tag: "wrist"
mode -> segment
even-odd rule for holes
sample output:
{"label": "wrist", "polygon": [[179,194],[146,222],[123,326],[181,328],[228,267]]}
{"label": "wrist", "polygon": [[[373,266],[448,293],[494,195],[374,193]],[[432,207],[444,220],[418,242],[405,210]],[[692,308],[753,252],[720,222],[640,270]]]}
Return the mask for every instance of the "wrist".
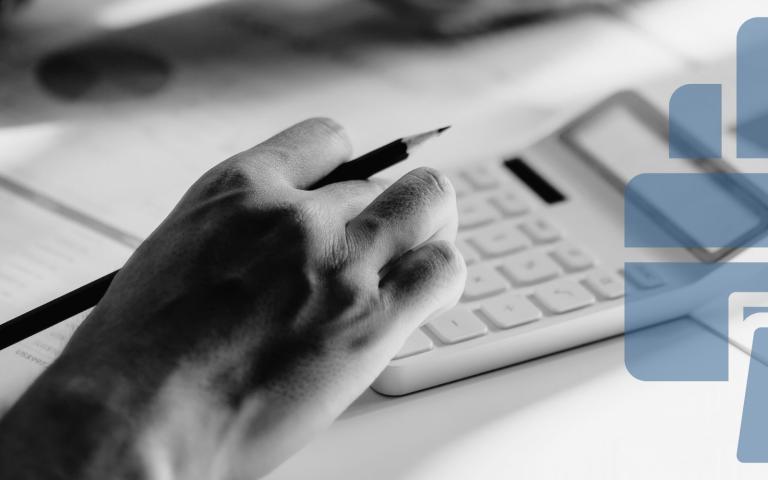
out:
{"label": "wrist", "polygon": [[90,375],[64,373],[57,361],[42,375],[0,421],[0,478],[33,478],[37,479],[58,478],[98,478],[99,473],[111,472],[108,476],[115,478],[129,477],[139,464],[130,443],[136,436],[140,413],[128,407],[129,399],[120,397],[117,391],[129,392],[130,388],[126,385],[106,393],[121,381],[116,378],[98,379]]}
{"label": "wrist", "polygon": [[221,475],[213,475],[223,448],[232,434],[235,412],[215,399],[193,379],[181,374],[174,374],[164,382],[146,381],[110,366],[108,361],[89,366],[85,362],[94,359],[68,352],[47,370],[0,421],[0,478],[36,479],[59,478],[101,479],[106,478],[156,479],[226,478]]}

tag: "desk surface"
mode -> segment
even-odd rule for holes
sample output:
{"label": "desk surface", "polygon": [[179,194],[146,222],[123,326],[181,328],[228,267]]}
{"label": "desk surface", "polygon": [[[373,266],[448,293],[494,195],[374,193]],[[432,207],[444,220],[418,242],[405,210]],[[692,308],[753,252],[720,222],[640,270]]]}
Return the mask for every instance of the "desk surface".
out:
{"label": "desk surface", "polygon": [[[383,479],[593,479],[738,479],[765,478],[768,466],[739,464],[735,455],[748,361],[747,355],[731,347],[730,382],[672,382],[644,383],[630,376],[623,363],[623,338],[616,338],[402,398],[387,398],[368,391],[324,434],[267,478],[271,480],[304,478],[327,479],[350,478]],[[694,324],[684,322],[676,330],[698,329]]]}
{"label": "desk surface", "polygon": [[[93,216],[117,221],[128,233],[140,237],[152,229],[187,185],[214,162],[252,144],[283,125],[314,114],[332,115],[349,126],[359,152],[400,135],[444,124],[448,120],[473,140],[470,146],[448,135],[442,148],[425,149],[421,162],[443,167],[460,161],[469,152],[513,148],[540,134],[553,115],[618,88],[643,86],[661,77],[690,71],[733,54],[736,31],[742,20],[765,12],[760,1],[662,0],[525,24],[500,32],[447,43],[419,40],[367,3],[338,0],[314,1],[305,13],[290,10],[301,2],[251,1],[222,6],[211,0],[167,3],[126,0],[38,0],[7,33],[0,47],[0,171],[10,179],[48,193]],[[324,434],[270,476],[272,480],[292,478],[443,479],[461,478],[718,479],[765,478],[768,466],[738,464],[735,454],[748,357],[732,347],[730,383],[643,383],[630,376],[623,365],[623,340],[618,338],[395,400],[368,391]],[[54,48],[93,38],[157,49],[171,59],[170,87],[162,94],[126,101],[121,90],[97,89],[92,100],[68,101],[43,93],[34,78],[37,63]],[[84,279],[114,267],[106,260],[82,272]],[[51,296],[69,289],[69,282],[44,287]],[[0,273],[16,253],[0,250]],[[662,105],[671,88],[668,84],[654,91]],[[199,41],[198,31],[206,31],[206,41]],[[684,322],[678,328],[699,328]]]}

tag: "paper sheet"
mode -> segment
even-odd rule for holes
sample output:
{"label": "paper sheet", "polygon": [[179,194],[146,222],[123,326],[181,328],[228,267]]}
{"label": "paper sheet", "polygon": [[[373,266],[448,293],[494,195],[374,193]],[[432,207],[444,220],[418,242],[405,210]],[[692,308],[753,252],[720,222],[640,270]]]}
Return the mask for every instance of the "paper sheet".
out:
{"label": "paper sheet", "polygon": [[[120,267],[132,252],[132,248],[65,217],[0,188],[0,218],[2,222],[0,229],[0,322],[6,321]],[[85,313],[0,351],[0,410],[11,404],[45,367],[56,358]]]}
{"label": "paper sheet", "polygon": [[117,268],[125,262],[132,250],[129,246],[122,244],[99,233],[86,226],[74,222],[4,190],[0,188],[0,217],[2,224],[0,231],[0,322],[8,320],[91,281]]}
{"label": "paper sheet", "polygon": [[12,405],[47,367],[58,357],[79,325],[87,316],[91,309],[64,321],[16,344],[0,351],[0,416]]}

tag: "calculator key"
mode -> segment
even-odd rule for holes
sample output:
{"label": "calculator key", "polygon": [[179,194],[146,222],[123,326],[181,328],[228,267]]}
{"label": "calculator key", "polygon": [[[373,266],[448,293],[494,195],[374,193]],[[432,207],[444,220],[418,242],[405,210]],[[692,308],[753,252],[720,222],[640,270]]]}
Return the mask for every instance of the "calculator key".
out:
{"label": "calculator key", "polygon": [[499,173],[486,166],[480,166],[462,171],[464,177],[476,190],[485,190],[494,188],[500,185],[499,177]]}
{"label": "calculator key", "polygon": [[456,176],[451,178],[451,182],[454,188],[457,197],[462,197],[471,193],[472,191],[472,187],[468,183],[463,177]]}
{"label": "calculator key", "polygon": [[525,236],[511,224],[507,223],[498,223],[478,230],[470,239],[471,243],[486,257],[494,257],[506,255],[520,251],[528,247],[529,242]]}
{"label": "calculator key", "polygon": [[486,334],[488,330],[487,326],[468,309],[461,307],[456,307],[427,323],[428,327],[433,334],[439,338],[441,342],[448,344],[453,344],[472,339]]}
{"label": "calculator key", "polygon": [[431,339],[420,329],[416,329],[410,336],[397,354],[393,359],[398,359],[423,353],[432,350],[434,345]]}
{"label": "calculator key", "polygon": [[542,313],[536,306],[523,296],[512,294],[505,294],[488,300],[480,310],[483,316],[499,328],[505,329],[529,323],[542,318]]}
{"label": "calculator key", "polygon": [[534,297],[539,302],[548,310],[556,314],[563,313],[585,307],[591,305],[596,301],[594,296],[578,283],[567,280],[562,280],[542,287],[535,292]]}
{"label": "calculator key", "polygon": [[474,199],[464,199],[458,203],[459,229],[465,229],[474,228],[491,222],[498,218],[497,212],[485,201],[476,198]]}
{"label": "calculator key", "polygon": [[504,292],[507,288],[507,283],[501,275],[489,266],[485,265],[476,265],[468,269],[465,287],[462,297],[464,301],[470,301],[488,297]]}
{"label": "calculator key", "polygon": [[553,258],[568,272],[575,272],[585,270],[593,266],[594,262],[590,256],[580,248],[572,245],[567,244],[557,247],[552,253]]}
{"label": "calculator key", "polygon": [[666,283],[662,277],[661,277],[651,269],[645,266],[635,264],[629,269],[625,270],[625,274],[629,277],[630,281],[638,287],[644,289],[653,289],[662,286]]}
{"label": "calculator key", "polygon": [[464,240],[457,240],[456,244],[459,250],[464,258],[466,265],[471,265],[480,261],[480,257],[476,250],[471,246],[470,246],[468,242]]}
{"label": "calculator key", "polygon": [[529,208],[527,204],[517,196],[510,192],[503,192],[505,193],[496,194],[489,198],[489,202],[501,212],[504,216],[511,217],[519,216],[528,212]]}
{"label": "calculator key", "polygon": [[540,254],[525,255],[517,255],[505,261],[500,267],[501,271],[516,285],[521,286],[531,285],[544,282],[559,276],[560,270],[556,264],[549,258]]}
{"label": "calculator key", "polygon": [[604,299],[616,299],[624,296],[625,288],[623,279],[618,275],[612,272],[605,270],[597,270],[588,274],[584,281],[588,288]]}
{"label": "calculator key", "polygon": [[549,243],[556,241],[561,237],[560,232],[549,222],[541,218],[538,218],[523,222],[520,226],[523,232],[531,238],[531,240],[538,244]]}

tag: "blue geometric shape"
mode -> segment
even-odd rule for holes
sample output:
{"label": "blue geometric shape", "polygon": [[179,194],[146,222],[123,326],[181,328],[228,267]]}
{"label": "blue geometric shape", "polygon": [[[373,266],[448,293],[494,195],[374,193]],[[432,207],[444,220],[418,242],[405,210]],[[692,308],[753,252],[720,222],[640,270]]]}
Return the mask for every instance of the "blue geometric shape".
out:
{"label": "blue geometric shape", "polygon": [[[753,355],[751,356],[745,396],[737,456],[740,461],[746,463],[768,463],[768,367],[757,358],[768,353],[768,328],[757,328],[754,334],[752,348]],[[763,355],[754,355],[758,352]]]}
{"label": "blue geometric shape", "polygon": [[678,319],[674,321],[628,333],[625,339],[625,364],[628,371],[636,378],[642,381],[728,381],[728,342],[690,321]]}
{"label": "blue geometric shape", "polygon": [[[625,268],[627,283],[625,294],[625,364],[630,373],[641,380],[664,381],[723,381],[728,379],[728,314],[729,298],[732,292],[768,292],[768,264],[739,262],[725,263],[707,263],[723,258],[725,248],[768,247],[768,174],[699,173],[693,174],[641,174],[627,183],[625,191],[625,247],[686,248],[704,263],[626,263]],[[737,40],[737,158],[768,158],[768,18],[754,18],[741,25]],[[722,87],[714,84],[691,84],[680,87],[669,101],[669,157],[693,160],[722,157]],[[768,357],[768,327],[755,330],[737,456],[741,462],[768,463],[768,365],[762,361]],[[744,304],[741,318],[746,318],[753,309]],[[659,325],[661,320],[678,320]]]}
{"label": "blue geometric shape", "polygon": [[[645,263],[626,263],[624,267],[627,279],[636,276],[633,270],[653,270],[659,277],[664,279],[664,286],[650,289],[627,282],[625,289],[625,331],[630,333],[625,338],[625,364],[628,371],[638,379],[646,381],[726,381],[728,377],[728,297],[731,292],[733,276],[753,274],[751,263],[738,271],[730,269],[720,270],[726,265],[698,263]],[[713,306],[695,319],[707,325],[707,329],[691,321],[679,321],[680,316],[689,316],[697,305],[714,300]],[[716,273],[720,275],[721,281],[716,280],[706,291],[691,290],[690,284]],[[653,324],[665,320],[676,320],[665,324]],[[717,331],[720,335],[712,335],[711,330]],[[697,300],[699,293],[704,297]]]}
{"label": "blue geometric shape", "polygon": [[768,187],[768,174],[705,173],[657,174],[652,173],[634,176],[625,188],[625,247],[663,248],[691,248],[708,249],[737,248],[749,245],[768,247]]}
{"label": "blue geometric shape", "polygon": [[680,87],[674,92],[669,101],[669,158],[703,159],[722,158],[722,100],[721,95],[722,87],[718,84],[689,84]]}
{"label": "blue geometric shape", "polygon": [[768,145],[765,141],[768,136],[768,57],[765,53],[768,49],[768,18],[752,18],[745,22],[738,31],[737,42],[737,157],[742,158],[763,158],[768,157]]}
{"label": "blue geometric shape", "polygon": [[742,315],[744,319],[746,319],[750,316],[756,313],[763,313],[768,312],[768,307],[753,307],[745,306],[743,309],[743,313]]}
{"label": "blue geometric shape", "polygon": [[[625,363],[628,370],[637,378],[648,381],[725,381],[728,377],[728,314],[729,296],[734,292],[768,292],[768,264],[759,262],[709,263],[692,262],[625,263],[626,278],[633,278],[634,269],[652,269],[663,281],[663,287],[647,288],[627,281],[625,301],[625,332],[632,332],[625,337]],[[682,317],[693,319],[696,323],[675,321],[658,326],[659,321],[674,320]]]}

